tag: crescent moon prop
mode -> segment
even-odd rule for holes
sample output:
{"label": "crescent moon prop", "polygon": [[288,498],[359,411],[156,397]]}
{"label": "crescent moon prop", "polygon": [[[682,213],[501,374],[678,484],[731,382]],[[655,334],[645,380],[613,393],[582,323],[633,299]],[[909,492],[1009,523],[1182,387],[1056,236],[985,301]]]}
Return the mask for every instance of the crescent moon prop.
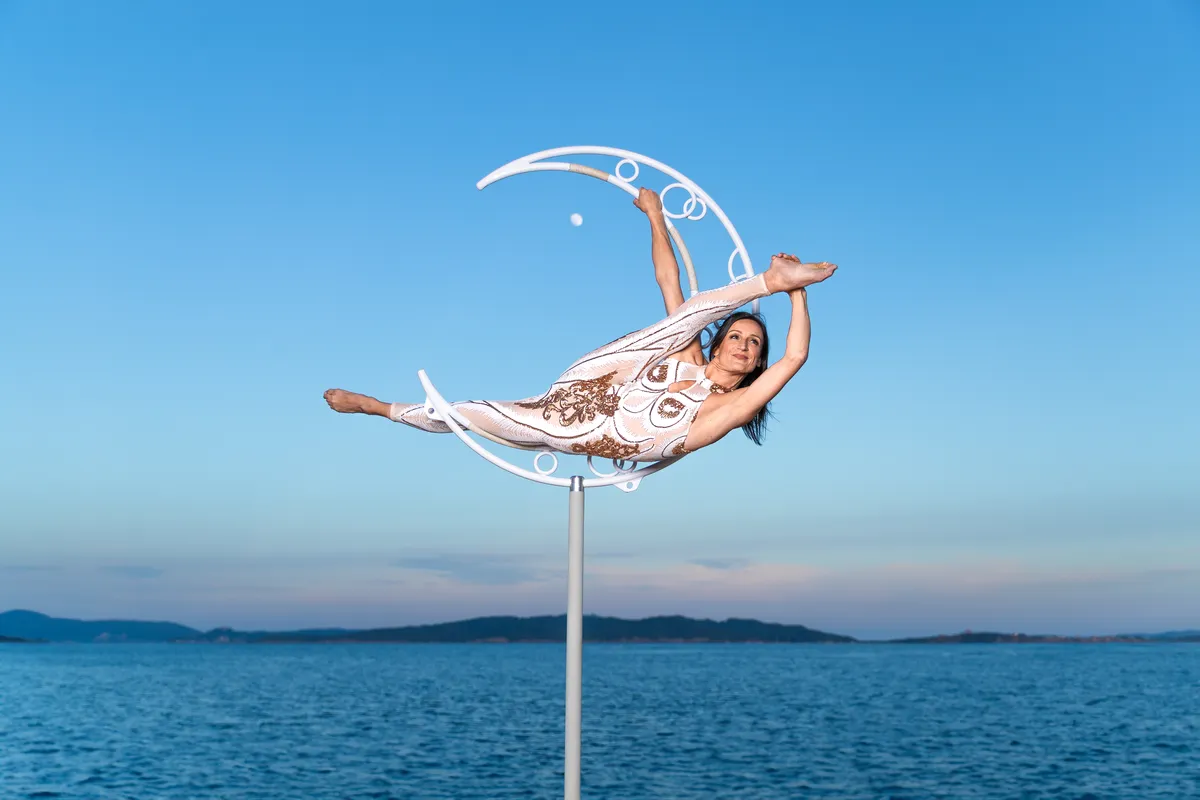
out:
{"label": "crescent moon prop", "polygon": [[[503,165],[475,184],[481,190],[503,179],[526,173],[558,171],[588,176],[602,181],[636,198],[639,192],[634,186],[644,165],[674,179],[660,191],[669,233],[680,253],[687,275],[691,295],[698,294],[699,286],[692,257],[676,225],[677,221],[700,221],[711,211],[724,228],[735,246],[726,264],[731,283],[746,280],[755,275],[747,250],[738,233],[720,206],[698,185],[681,173],[667,165],[643,155],[626,150],[597,146],[574,146],[545,150],[527,155]],[[480,445],[466,432],[471,430],[469,423],[451,407],[436,389],[423,369],[417,374],[426,393],[425,410],[430,417],[444,421],[454,434],[480,456],[509,473],[543,484],[561,487],[572,487],[572,478],[554,476],[559,461],[552,451],[519,445],[482,431],[470,431],[496,443],[518,449],[537,449],[532,471],[511,464]],[[615,485],[626,493],[636,490],[642,479],[679,460],[672,458],[635,469],[631,463],[613,460],[613,472],[598,471],[589,455],[586,462],[595,477],[582,480],[583,488]],[[579,155],[606,156],[619,158],[612,173],[593,167],[566,161],[547,160]],[[678,189],[688,194],[678,212],[666,208],[669,193]],[[551,463],[547,470],[540,464],[548,457]],[[741,272],[736,272],[735,262],[740,260]],[[759,306],[756,300],[753,305],[756,312]]]}

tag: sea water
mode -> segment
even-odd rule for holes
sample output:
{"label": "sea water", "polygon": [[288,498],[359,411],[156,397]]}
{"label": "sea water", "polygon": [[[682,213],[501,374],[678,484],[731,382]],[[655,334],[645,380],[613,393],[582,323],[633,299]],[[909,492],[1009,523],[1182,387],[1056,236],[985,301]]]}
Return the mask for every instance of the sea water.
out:
{"label": "sea water", "polygon": [[[584,798],[619,800],[652,798],[1200,798],[1200,645],[1105,645],[590,645],[585,647],[582,782]],[[0,645],[0,798],[261,799],[349,800],[355,798],[556,798],[562,796],[564,648],[550,645],[381,645]]]}

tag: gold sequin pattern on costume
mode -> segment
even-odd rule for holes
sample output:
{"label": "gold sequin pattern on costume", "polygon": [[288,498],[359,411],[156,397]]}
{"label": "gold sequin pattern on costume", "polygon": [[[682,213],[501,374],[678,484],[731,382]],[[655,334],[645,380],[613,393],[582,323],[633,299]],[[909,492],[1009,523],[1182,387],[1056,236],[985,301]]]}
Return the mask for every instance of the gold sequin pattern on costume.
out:
{"label": "gold sequin pattern on costume", "polygon": [[535,402],[517,402],[516,407],[528,409],[542,409],[542,417],[549,421],[553,413],[558,413],[558,423],[565,428],[581,421],[593,421],[598,414],[609,417],[615,415],[619,402],[617,391],[611,386],[616,371],[591,379],[574,381],[555,390],[542,399]]}
{"label": "gold sequin pattern on costume", "polygon": [[685,410],[685,405],[678,400],[672,397],[666,397],[658,404],[658,411],[661,416],[668,419],[676,417]]}
{"label": "gold sequin pattern on costume", "polygon": [[599,439],[580,444],[576,443],[571,446],[572,453],[617,460],[628,459],[638,454],[640,448],[636,444],[620,442],[605,433]]}

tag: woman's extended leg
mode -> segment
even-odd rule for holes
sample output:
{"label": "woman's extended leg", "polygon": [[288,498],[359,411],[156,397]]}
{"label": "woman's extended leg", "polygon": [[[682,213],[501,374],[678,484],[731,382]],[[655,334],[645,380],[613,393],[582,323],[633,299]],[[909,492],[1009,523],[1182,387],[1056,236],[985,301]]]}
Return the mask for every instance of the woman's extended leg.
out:
{"label": "woman's extended leg", "polygon": [[635,379],[665,358],[685,348],[709,325],[723,318],[744,305],[771,294],[766,274],[759,274],[749,279],[699,293],[688,299],[667,317],[645,328],[626,335],[591,352],[576,361],[555,381],[555,385],[603,375],[612,375],[613,386]]}
{"label": "woman's extended leg", "polygon": [[687,300],[668,316],[653,325],[620,338],[586,355],[571,365],[555,383],[562,383],[611,373],[613,385],[617,385],[639,377],[665,358],[684,349],[707,327],[754,300],[779,292],[786,292],[825,280],[836,270],[836,265],[803,263],[794,257],[781,255],[773,258],[769,269],[748,279],[697,294]]}
{"label": "woman's extended leg", "polygon": [[[482,431],[522,447],[555,449],[564,452],[587,452],[608,446],[600,429],[614,416],[619,404],[618,388],[687,345],[706,327],[753,300],[824,280],[833,269],[776,258],[767,272],[747,280],[697,294],[664,319],[644,329],[630,333],[590,353],[573,363],[543,395],[521,401],[466,401],[451,404],[474,430]],[[431,432],[446,433],[450,428],[443,422],[429,418],[422,404],[386,403],[358,394],[332,389],[324,394],[332,409],[345,413],[365,413],[380,416]],[[600,446],[595,437],[601,432]]]}
{"label": "woman's extended leg", "polygon": [[[487,433],[519,447],[538,449],[556,446],[547,438],[550,434],[540,427],[528,425],[528,407],[523,408],[521,403],[508,401],[464,401],[449,404],[466,420],[468,429]],[[369,396],[338,389],[329,389],[323,396],[333,410],[343,413],[360,413],[382,417],[433,433],[450,433],[450,428],[444,421],[431,419],[425,411],[424,404],[388,403]]]}

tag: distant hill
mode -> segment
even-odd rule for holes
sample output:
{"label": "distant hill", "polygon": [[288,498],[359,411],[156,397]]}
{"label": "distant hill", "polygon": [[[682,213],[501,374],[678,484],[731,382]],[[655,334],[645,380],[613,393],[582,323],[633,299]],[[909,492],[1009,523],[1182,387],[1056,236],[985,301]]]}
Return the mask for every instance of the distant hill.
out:
{"label": "distant hill", "polygon": [[91,621],[53,618],[36,612],[24,610],[15,610],[0,613],[0,636],[61,642],[162,642],[198,635],[199,631],[174,623],[113,620]]}
{"label": "distant hill", "polygon": [[1132,634],[1129,636],[1135,636],[1139,638],[1169,641],[1200,641],[1200,630],[1180,630],[1149,634]]}
{"label": "distant hill", "polygon": [[29,643],[29,640],[24,639],[20,638],[10,637],[0,635],[0,644],[11,643]]}
{"label": "distant hill", "polygon": [[1016,643],[1020,644],[1083,643],[1149,642],[1154,640],[1144,637],[1127,635],[1078,637],[1049,635],[1030,635],[1018,633],[964,632],[956,634],[945,634],[927,637],[918,637],[890,640],[881,643],[890,644],[979,644]]}
{"label": "distant hill", "polygon": [[[241,633],[227,629],[212,631],[190,640],[261,643],[308,642],[392,642],[425,643],[512,642],[566,642],[566,615],[522,618],[510,616],[487,617],[447,623],[355,631],[302,631],[286,633]],[[694,619],[681,616],[666,616],[635,620],[586,615],[583,622],[584,640],[591,642],[707,642],[850,643],[853,638],[815,630],[799,625],[786,625],[743,619],[719,621]]]}
{"label": "distant hill", "polygon": [[[33,611],[17,610],[0,613],[0,642],[19,640],[63,642],[286,643],[383,643],[566,642],[566,615],[527,617],[503,616],[483,617],[447,623],[361,630],[337,628],[306,629],[291,631],[240,631],[226,627],[203,632],[177,623],[122,620],[85,621],[53,618]],[[678,616],[660,616],[634,620],[585,614],[583,622],[584,641],[599,643],[854,643],[860,640],[799,625],[790,625],[735,618],[719,621]],[[1200,631],[1186,630],[1161,633],[1082,637],[969,631],[953,634],[896,639],[870,643],[893,644],[1109,643],[1130,642],[1153,643],[1200,643]]]}

